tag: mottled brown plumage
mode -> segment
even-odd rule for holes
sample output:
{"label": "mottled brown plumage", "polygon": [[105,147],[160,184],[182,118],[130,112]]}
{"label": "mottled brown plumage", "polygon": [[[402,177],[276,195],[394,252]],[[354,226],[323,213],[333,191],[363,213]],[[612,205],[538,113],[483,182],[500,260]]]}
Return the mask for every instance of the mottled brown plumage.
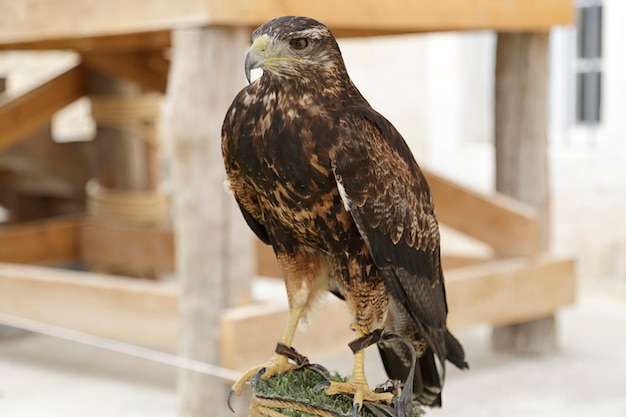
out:
{"label": "mottled brown plumage", "polygon": [[[284,274],[291,311],[290,322],[281,341],[289,346],[297,322],[321,292],[331,291],[346,300],[358,337],[379,329],[399,334],[412,341],[420,355],[414,390],[415,398],[428,405],[439,405],[446,358],[461,368],[467,367],[462,347],[446,329],[447,306],[439,251],[439,231],[428,186],[405,142],[390,122],[373,110],[352,83],[346,71],[337,43],[328,29],[316,20],[300,17],[281,17],[268,22],[254,32],[252,46],[246,59],[246,70],[263,67],[263,76],[246,87],[236,96],[225,118],[222,133],[222,146],[228,182],[247,222],[261,240],[272,245]],[[399,343],[381,342],[379,347],[388,375],[394,379],[406,379],[410,366],[410,351]],[[271,373],[287,371],[289,367],[278,354],[268,365]],[[366,383],[357,363],[363,359],[356,355],[354,379],[356,385]],[[234,389],[240,392],[241,382]]]}

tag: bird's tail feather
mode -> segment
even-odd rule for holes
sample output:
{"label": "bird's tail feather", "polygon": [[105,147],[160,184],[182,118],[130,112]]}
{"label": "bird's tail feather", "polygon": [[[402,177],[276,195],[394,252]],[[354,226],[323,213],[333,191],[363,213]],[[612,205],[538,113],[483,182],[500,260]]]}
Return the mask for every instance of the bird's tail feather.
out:
{"label": "bird's tail feather", "polygon": [[[441,396],[444,371],[443,364],[438,361],[439,358],[429,346],[417,360],[413,383],[413,399],[424,405],[435,407],[441,406]],[[397,342],[379,343],[378,346],[382,361],[389,378],[397,380],[405,381],[411,369],[410,351],[407,347]],[[445,358],[461,369],[465,369],[469,367],[465,359],[465,353],[460,343],[450,332],[445,330],[441,355],[445,350]],[[415,349],[419,351],[419,346]]]}
{"label": "bird's tail feather", "polygon": [[[437,407],[441,406],[441,395],[442,385],[433,352],[429,347],[417,361],[413,382],[413,399],[421,404],[429,406]],[[387,374],[391,379],[405,381],[410,371],[411,366],[410,361],[410,355],[406,347],[398,343],[378,344],[379,351]]]}
{"label": "bird's tail feather", "polygon": [[463,348],[459,341],[448,331],[446,329],[445,335],[446,359],[448,360],[460,369],[468,369],[469,367],[468,363],[465,360],[465,353]]}

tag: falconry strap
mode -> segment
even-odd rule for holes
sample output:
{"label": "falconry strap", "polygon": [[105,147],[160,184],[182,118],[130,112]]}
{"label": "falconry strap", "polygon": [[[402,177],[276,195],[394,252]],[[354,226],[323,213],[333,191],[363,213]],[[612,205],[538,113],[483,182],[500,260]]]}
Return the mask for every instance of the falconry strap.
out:
{"label": "falconry strap", "polygon": [[378,329],[352,341],[348,344],[353,353],[357,353],[357,352],[366,348],[373,344],[380,342],[384,337],[382,329]]}

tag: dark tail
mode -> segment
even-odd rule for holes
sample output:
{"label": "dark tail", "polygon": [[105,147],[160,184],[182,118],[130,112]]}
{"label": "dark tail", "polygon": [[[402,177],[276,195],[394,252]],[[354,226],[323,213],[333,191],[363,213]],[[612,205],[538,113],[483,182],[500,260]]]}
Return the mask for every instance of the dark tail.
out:
{"label": "dark tail", "polygon": [[[433,350],[429,346],[424,353],[417,360],[413,383],[413,399],[423,405],[437,407],[441,406],[442,379]],[[411,365],[409,349],[400,343],[396,342],[378,344],[380,355],[388,376],[392,379],[405,381],[409,374]],[[463,348],[453,335],[446,331],[445,335],[446,359],[462,370],[468,368]]]}
{"label": "dark tail", "polygon": [[463,348],[459,341],[448,331],[446,330],[445,336],[446,355],[446,359],[455,365],[458,369],[469,369],[469,365],[465,360],[465,353]]}

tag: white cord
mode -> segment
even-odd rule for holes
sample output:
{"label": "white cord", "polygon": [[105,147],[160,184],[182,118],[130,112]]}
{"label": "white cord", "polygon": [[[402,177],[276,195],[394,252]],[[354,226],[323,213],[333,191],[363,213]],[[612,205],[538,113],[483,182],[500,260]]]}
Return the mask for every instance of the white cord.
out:
{"label": "white cord", "polygon": [[200,361],[182,357],[172,354],[123,342],[84,333],[6,314],[0,313],[0,323],[13,327],[56,338],[111,351],[174,367],[193,371],[235,382],[242,374],[241,372],[210,364]]}

